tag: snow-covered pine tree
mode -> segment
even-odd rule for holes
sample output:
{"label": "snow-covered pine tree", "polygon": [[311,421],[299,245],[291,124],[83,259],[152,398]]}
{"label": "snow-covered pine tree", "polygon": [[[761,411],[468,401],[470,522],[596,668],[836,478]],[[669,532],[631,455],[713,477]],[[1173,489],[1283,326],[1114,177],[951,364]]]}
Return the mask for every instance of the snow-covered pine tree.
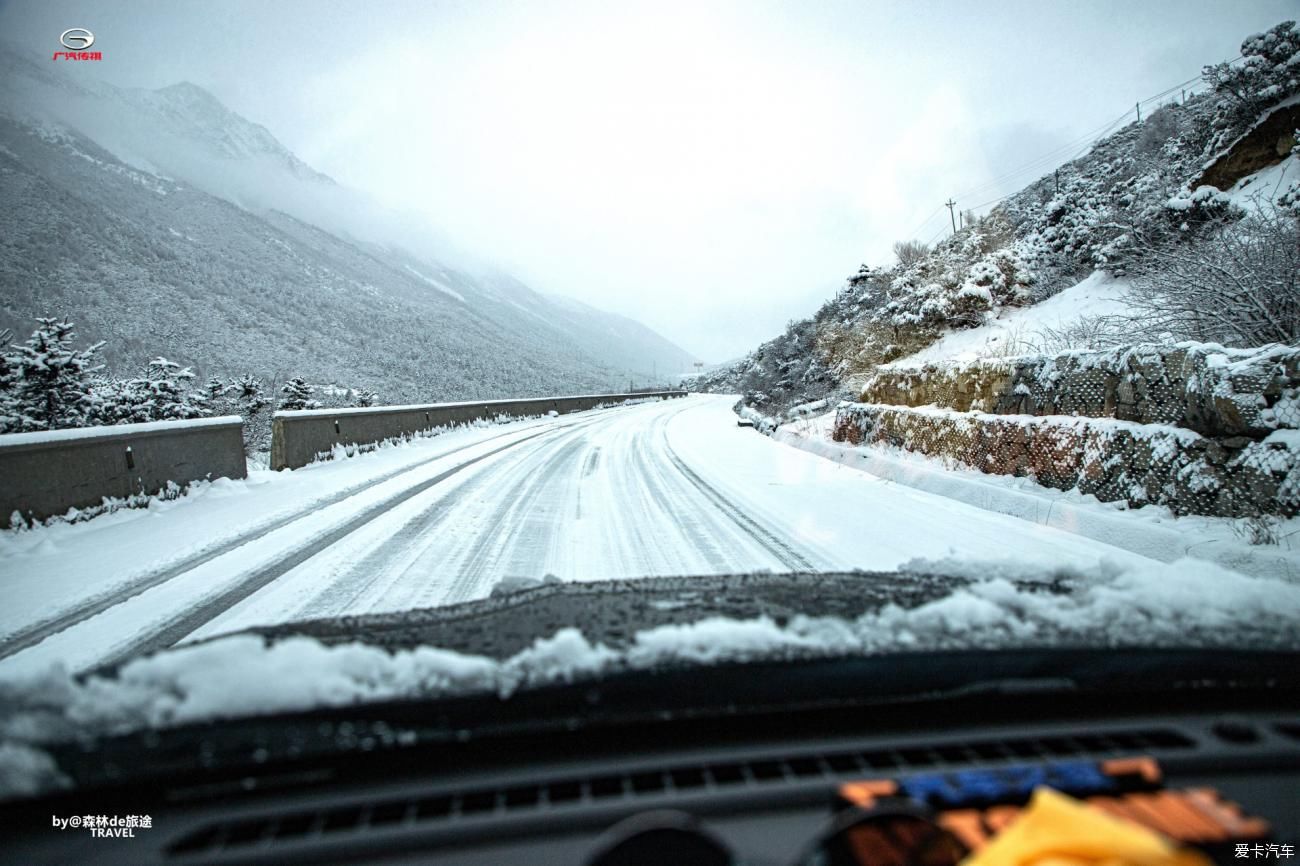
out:
{"label": "snow-covered pine tree", "polygon": [[[8,351],[0,350],[0,392],[4,392],[8,391],[12,384],[12,372],[10,364],[10,356]],[[13,335],[11,330],[7,329],[0,329],[0,346],[8,346]]]}
{"label": "snow-covered pine tree", "polygon": [[286,382],[281,391],[283,395],[278,406],[282,410],[314,409],[319,407],[319,402],[311,398],[315,390],[302,377],[293,377]]}
{"label": "snow-covered pine tree", "polygon": [[5,386],[0,393],[0,432],[41,431],[81,426],[87,423],[93,407],[90,383],[91,376],[97,370],[96,355],[103,343],[96,343],[83,350],[72,348],[76,335],[73,322],[50,318],[37,318],[37,327],[23,345],[14,345],[4,354]]}
{"label": "snow-covered pine tree", "polygon": [[[12,353],[6,348],[0,348],[0,433],[15,431],[19,429],[17,400],[14,394],[15,382],[12,364]],[[6,329],[0,332],[0,347],[9,347],[13,332]]]}
{"label": "snow-covered pine tree", "polygon": [[357,407],[370,407],[375,405],[379,397],[375,392],[365,388],[358,388],[353,393],[353,405]]}
{"label": "snow-covered pine tree", "polygon": [[204,417],[211,414],[206,395],[190,387],[194,377],[193,371],[160,356],[149,362],[145,376],[119,384],[118,424],[167,420],[180,420]]}
{"label": "snow-covered pine tree", "polygon": [[245,374],[241,377],[230,379],[227,386],[227,401],[231,411],[242,416],[244,423],[244,438],[245,450],[250,456],[269,447],[270,429],[270,413],[263,411],[272,403],[265,394],[261,380],[252,374]]}
{"label": "snow-covered pine tree", "polygon": [[92,378],[90,385],[92,400],[86,423],[92,425],[100,425],[109,426],[143,420],[137,417],[135,408],[136,400],[129,380],[100,375]]}
{"label": "snow-covered pine tree", "polygon": [[238,379],[231,379],[229,385],[229,391],[241,408],[248,413],[254,413],[266,406],[269,402],[264,393],[262,383],[260,379],[250,374],[246,374]]}
{"label": "snow-covered pine tree", "polygon": [[226,397],[230,390],[230,385],[222,382],[216,375],[210,377],[205,387],[209,401],[216,402],[221,400]]}
{"label": "snow-covered pine tree", "polygon": [[[0,432],[7,432],[15,420],[10,413],[12,406],[13,373],[10,362],[10,353],[0,348]],[[9,346],[12,338],[12,331],[4,328],[0,333],[0,346]]]}

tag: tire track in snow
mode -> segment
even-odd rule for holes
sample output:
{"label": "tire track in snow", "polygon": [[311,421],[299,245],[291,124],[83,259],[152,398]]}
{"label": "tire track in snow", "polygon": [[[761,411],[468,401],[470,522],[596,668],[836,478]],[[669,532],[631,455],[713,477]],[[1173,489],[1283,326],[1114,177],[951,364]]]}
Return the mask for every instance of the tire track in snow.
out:
{"label": "tire track in snow", "polygon": [[415,471],[431,463],[463,451],[520,432],[512,430],[445,451],[413,464],[392,470],[374,478],[352,485],[262,525],[175,561],[165,567],[144,574],[105,593],[87,598],[63,610],[55,616],[25,626],[0,640],[0,660],[39,643],[54,634],[63,631],[247,544],[258,540],[299,520],[406,473]]}
{"label": "tire track in snow", "polygon": [[[469,599],[482,584],[490,563],[506,557],[506,544],[517,547],[521,541],[541,543],[535,534],[525,539],[520,531],[520,518],[527,516],[546,486],[577,465],[584,445],[582,437],[578,436],[557,449],[540,467],[505,495],[489,521],[492,531],[479,534],[442,599],[442,604],[449,604]],[[545,534],[544,542],[548,546],[554,542],[556,533],[551,531]],[[545,562],[545,555],[534,558],[537,563]]]}
{"label": "tire track in snow", "polygon": [[[786,567],[794,571],[818,571],[813,561],[806,557],[787,542],[729,501],[723,494],[703,479],[682,460],[667,440],[666,423],[661,431],[662,449],[669,462],[719,510],[740,527]],[[672,417],[689,407],[682,407]]]}
{"label": "tire track in snow", "polygon": [[[499,476],[513,474],[517,464],[509,461],[497,463],[454,491],[430,503],[428,507],[408,521],[377,549],[368,554],[337,579],[298,613],[299,618],[314,618],[356,612],[360,601],[383,581],[389,581],[391,591],[406,582],[410,573],[436,542],[436,534],[452,511],[461,503],[495,484]],[[561,439],[603,419],[595,419],[551,431],[556,439]],[[509,498],[517,495],[517,488],[536,476],[525,474],[505,495]],[[410,560],[395,573],[393,566],[405,560]]]}
{"label": "tire track in snow", "polygon": [[[720,572],[728,570],[731,563],[715,539],[698,520],[687,519],[679,504],[683,497],[669,493],[667,487],[671,482],[661,461],[652,466],[643,449],[635,448],[633,452],[633,461],[642,473],[651,499],[659,504],[668,513],[673,522],[713,571]],[[666,419],[656,427],[663,427]]]}
{"label": "tire track in snow", "polygon": [[644,433],[640,430],[616,431],[610,446],[615,458],[606,460],[607,480],[617,492],[618,508],[601,520],[603,548],[614,561],[613,570],[620,574],[663,573],[668,562],[666,536],[662,530],[656,531],[656,522],[653,518],[658,507],[652,496],[644,473],[637,471]]}
{"label": "tire track in snow", "polygon": [[465,461],[415,485],[398,492],[367,508],[341,525],[312,537],[307,541],[248,574],[236,584],[171,619],[167,624],[140,636],[97,664],[101,667],[114,667],[136,656],[170,647],[238,603],[346,536],[400,504],[454,475],[488,458],[538,437],[557,432],[552,428],[526,436]]}

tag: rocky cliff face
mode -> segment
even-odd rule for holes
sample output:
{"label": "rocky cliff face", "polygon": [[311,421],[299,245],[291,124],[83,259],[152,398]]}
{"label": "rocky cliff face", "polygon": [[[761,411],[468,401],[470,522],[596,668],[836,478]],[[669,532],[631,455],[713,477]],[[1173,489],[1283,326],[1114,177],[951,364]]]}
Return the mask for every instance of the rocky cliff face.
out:
{"label": "rocky cliff face", "polygon": [[1300,103],[1276,108],[1220,156],[1190,185],[1195,188],[1206,184],[1225,191],[1245,177],[1281,162],[1297,146],[1297,132],[1300,128]]}

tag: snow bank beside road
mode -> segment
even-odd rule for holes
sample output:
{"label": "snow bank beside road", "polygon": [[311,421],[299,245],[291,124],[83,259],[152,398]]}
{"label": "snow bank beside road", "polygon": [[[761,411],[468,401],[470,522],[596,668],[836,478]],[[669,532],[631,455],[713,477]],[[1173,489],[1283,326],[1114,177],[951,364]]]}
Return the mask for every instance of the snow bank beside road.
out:
{"label": "snow bank beside road", "polygon": [[1103,564],[1057,570],[1069,589],[1065,593],[1033,591],[1010,582],[1025,571],[1024,564],[952,559],[910,562],[907,571],[965,576],[976,581],[935,601],[908,608],[891,603],[853,619],[796,616],[783,626],[766,617],[749,620],[713,618],[639,631],[624,650],[591,642],[574,628],[563,628],[503,661],[427,647],[392,653],[355,643],[328,647],[311,638],[293,637],[268,646],[260,636],[234,635],[132,661],[111,677],[92,676],[80,682],[56,666],[37,676],[0,679],[0,797],[56,783],[53,766],[42,758],[41,745],[76,736],[114,734],[220,718],[286,712],[383,700],[431,700],[470,693],[496,693],[504,699],[519,689],[668,666],[802,659],[908,651],[1068,646],[1299,648],[1294,625],[1300,614],[1300,586],[1277,580],[1243,576],[1204,562]]}
{"label": "snow bank beside road", "polygon": [[1243,573],[1300,580],[1300,552],[1289,539],[1300,536],[1300,517],[1279,523],[1283,544],[1271,548],[1245,544],[1238,520],[1192,516],[1175,517],[1167,508],[1152,505],[1132,511],[1122,503],[1106,503],[1076,491],[1058,491],[1038,484],[1028,478],[993,475],[950,465],[942,460],[883,446],[857,447],[830,441],[835,412],[780,426],[772,439],[879,478],[987,510],[1079,535],[1159,561],[1170,562],[1186,557],[1203,559]]}

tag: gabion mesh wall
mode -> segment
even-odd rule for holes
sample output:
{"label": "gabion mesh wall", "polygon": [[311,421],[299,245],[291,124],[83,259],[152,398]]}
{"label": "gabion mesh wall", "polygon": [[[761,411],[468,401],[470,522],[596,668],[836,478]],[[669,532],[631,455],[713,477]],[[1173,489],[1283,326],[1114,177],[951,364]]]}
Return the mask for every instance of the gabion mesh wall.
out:
{"label": "gabion mesh wall", "polygon": [[1170,347],[1140,345],[1095,352],[1068,352],[1053,356],[1015,358],[882,371],[866,383],[861,398],[864,403],[910,406],[934,405],[957,410],[1041,416],[1060,415],[1113,418],[1144,424],[1171,424],[1214,437],[1245,436],[1260,440],[1276,429],[1300,429],[1300,349],[1278,345],[1252,350],[1225,349],[1214,344],[1186,344]]}
{"label": "gabion mesh wall", "polygon": [[1107,419],[1006,417],[981,413],[960,413],[867,404],[843,404],[838,411],[833,437],[836,441],[888,445],[930,456],[949,458],[986,473],[1030,477],[1044,486],[1093,494],[1103,501],[1125,501],[1131,505],[1164,504],[1176,513],[1240,517],[1264,515],[1294,516],[1300,512],[1300,431],[1282,429],[1258,440],[1242,436],[1211,439],[1185,429],[1164,425],[1140,425]]}

